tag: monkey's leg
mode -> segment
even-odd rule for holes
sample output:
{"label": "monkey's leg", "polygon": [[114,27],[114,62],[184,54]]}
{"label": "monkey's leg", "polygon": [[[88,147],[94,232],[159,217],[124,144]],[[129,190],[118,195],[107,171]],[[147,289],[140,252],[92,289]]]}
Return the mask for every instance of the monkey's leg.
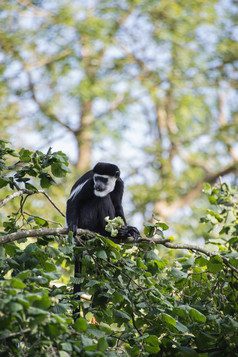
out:
{"label": "monkey's leg", "polygon": [[[82,263],[80,258],[82,253],[81,252],[79,256],[79,254],[75,254],[74,258],[75,260],[75,265],[74,276],[75,278],[79,278],[81,276],[82,270]],[[81,285],[75,283],[74,285],[74,289],[73,293],[75,297],[75,300],[80,300],[80,296],[79,295],[75,296],[75,294],[80,292],[81,290]],[[76,316],[78,315],[75,315],[80,313],[80,306],[74,310],[73,314],[76,318]]]}

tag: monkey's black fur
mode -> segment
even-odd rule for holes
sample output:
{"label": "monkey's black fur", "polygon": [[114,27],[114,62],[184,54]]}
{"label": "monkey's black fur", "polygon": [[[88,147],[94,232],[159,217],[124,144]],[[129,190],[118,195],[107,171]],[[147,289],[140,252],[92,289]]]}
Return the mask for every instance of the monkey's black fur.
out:
{"label": "monkey's black fur", "polygon": [[[99,162],[93,169],[87,172],[77,180],[77,182],[72,187],[70,196],[67,202],[66,216],[66,220],[69,230],[75,234],[78,228],[88,229],[88,230],[107,236],[111,236],[105,229],[105,217],[109,216],[110,220],[120,215],[124,222],[124,226],[119,231],[118,236],[121,237],[133,236],[136,241],[139,236],[139,232],[136,227],[128,226],[127,225],[122,206],[122,200],[124,189],[124,184],[120,176],[120,170],[116,165],[109,163],[105,163]],[[75,257],[75,277],[81,272],[81,267],[78,260],[78,257]],[[80,286],[75,284],[74,289],[74,293],[75,293],[80,291]]]}

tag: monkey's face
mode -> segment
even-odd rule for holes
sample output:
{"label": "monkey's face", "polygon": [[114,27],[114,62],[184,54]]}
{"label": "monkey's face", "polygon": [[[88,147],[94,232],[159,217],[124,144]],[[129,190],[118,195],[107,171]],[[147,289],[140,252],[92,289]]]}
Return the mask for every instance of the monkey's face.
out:
{"label": "monkey's face", "polygon": [[95,196],[101,197],[105,197],[108,194],[114,190],[117,177],[105,175],[94,174],[93,178],[94,182],[94,192]]}

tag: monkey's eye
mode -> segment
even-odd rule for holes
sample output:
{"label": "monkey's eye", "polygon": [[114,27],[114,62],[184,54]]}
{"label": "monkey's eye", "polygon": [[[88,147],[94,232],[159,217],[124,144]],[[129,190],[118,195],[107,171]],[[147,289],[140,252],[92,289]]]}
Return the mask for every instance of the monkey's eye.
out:
{"label": "monkey's eye", "polygon": [[100,180],[102,183],[106,184],[108,182],[108,178],[101,177]]}
{"label": "monkey's eye", "polygon": [[94,178],[95,182],[103,182],[101,183],[107,184],[108,180],[108,178],[106,177],[99,176],[95,176]]}

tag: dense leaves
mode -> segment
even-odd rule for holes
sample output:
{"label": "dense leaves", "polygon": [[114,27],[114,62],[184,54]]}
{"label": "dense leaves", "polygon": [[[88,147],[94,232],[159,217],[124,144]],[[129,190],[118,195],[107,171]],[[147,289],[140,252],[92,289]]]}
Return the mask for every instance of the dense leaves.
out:
{"label": "dense leaves", "polygon": [[[238,302],[237,201],[238,190],[225,184],[214,186],[205,185],[205,190],[212,205],[202,220],[208,248],[215,253],[210,256],[185,251],[170,261],[163,257],[164,250],[154,244],[142,243],[138,245],[119,244],[97,234],[92,239],[81,239],[81,247],[74,246],[72,235],[60,238],[44,235],[37,238],[8,243],[0,247],[0,356],[7,356],[96,356],[197,356],[238,356],[238,322],[237,318]],[[28,167],[34,167],[32,161],[36,154],[21,150],[19,154],[6,148],[3,154],[6,174],[9,168],[7,154],[19,158]],[[168,226],[154,217],[154,222],[145,223],[145,235],[152,239],[155,234],[163,238]],[[82,274],[79,278],[69,277],[63,273],[63,269],[69,272],[73,264],[74,253],[81,253],[80,258],[83,264]],[[41,154],[39,173],[45,170],[45,160],[48,160],[47,168],[56,163],[54,155],[49,153],[45,156]],[[46,227],[50,223],[39,217],[30,217],[37,227]],[[75,282],[81,284],[80,301],[73,296],[73,286]],[[81,313],[73,314],[77,306],[81,305]],[[13,182],[21,176],[12,173]],[[9,222],[4,226],[5,232],[9,232]],[[36,175],[39,183],[42,177]]]}
{"label": "dense leaves", "polygon": [[[46,155],[39,151],[33,152],[29,150],[22,148],[18,153],[7,146],[8,142],[4,140],[0,140],[0,173],[1,177],[0,182],[0,188],[9,185],[11,189],[18,188],[20,183],[23,183],[24,188],[35,191],[37,190],[31,183],[31,178],[36,177],[40,177],[40,186],[43,188],[47,188],[56,183],[47,170],[50,166],[52,174],[56,177],[64,177],[70,170],[68,167],[68,157],[62,152],[58,152],[52,153],[50,148]],[[14,161],[11,165],[6,165],[6,160],[9,160],[9,156],[19,159]]]}

